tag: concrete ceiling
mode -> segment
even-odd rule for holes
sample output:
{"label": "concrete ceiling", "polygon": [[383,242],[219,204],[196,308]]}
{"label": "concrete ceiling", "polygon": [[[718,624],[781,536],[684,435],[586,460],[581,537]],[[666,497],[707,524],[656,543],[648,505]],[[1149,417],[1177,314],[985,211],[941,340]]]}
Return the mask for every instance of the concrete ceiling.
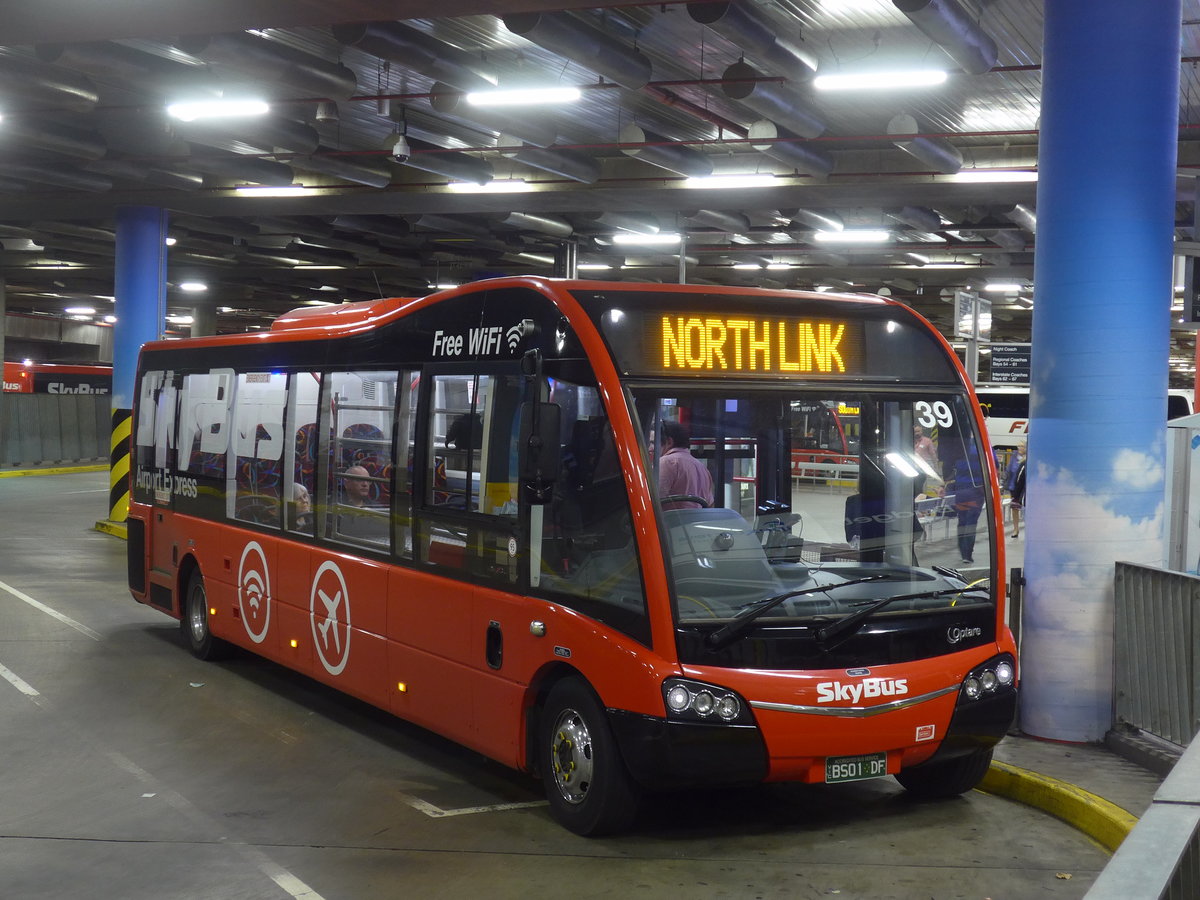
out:
{"label": "concrete ceiling", "polygon": [[[205,280],[222,330],[239,330],[311,300],[423,293],[429,284],[515,272],[552,273],[551,259],[570,241],[583,261],[610,263],[606,278],[675,281],[680,267],[674,253],[613,247],[613,234],[630,229],[684,232],[688,281],[806,288],[821,284],[890,291],[950,331],[953,289],[1001,279],[1031,284],[1036,232],[1035,183],[964,183],[960,173],[994,167],[1036,172],[1042,0],[962,0],[957,40],[938,42],[890,0],[840,5],[828,0],[611,6],[549,2],[310,0],[43,1],[0,5],[0,245],[10,313],[49,315],[112,292],[113,212],[123,204],[163,206],[172,221],[168,305],[181,311],[197,302],[174,287],[184,280]],[[567,108],[479,112],[461,99],[488,74],[504,87],[543,84],[580,86],[583,99]],[[948,69],[948,81],[934,88],[823,94],[810,81],[817,74],[920,65]],[[268,117],[186,125],[166,118],[164,105],[185,90],[209,95],[251,90],[272,104]],[[997,339],[1029,340],[1028,292],[993,296]],[[774,174],[771,186],[730,190],[685,188],[685,172]],[[889,229],[883,245],[827,247],[814,234],[827,223]],[[454,193],[446,185],[469,178],[485,181],[526,180],[524,193]],[[303,198],[246,198],[232,190],[246,184],[304,184]],[[1200,0],[1185,0],[1184,59],[1200,52]],[[1182,129],[1181,167],[1200,162],[1190,131]],[[1178,218],[1191,223],[1191,178],[1184,178]],[[1200,94],[1192,66],[1183,65],[1181,96]],[[991,40],[995,57],[978,66],[968,53]],[[391,157],[401,132],[413,151],[402,164]],[[1195,341],[1180,331],[1174,353],[1188,356]],[[782,129],[774,145],[762,137],[762,127]],[[297,264],[342,265],[332,270],[296,269]],[[918,131],[904,132],[902,115],[910,115]]]}

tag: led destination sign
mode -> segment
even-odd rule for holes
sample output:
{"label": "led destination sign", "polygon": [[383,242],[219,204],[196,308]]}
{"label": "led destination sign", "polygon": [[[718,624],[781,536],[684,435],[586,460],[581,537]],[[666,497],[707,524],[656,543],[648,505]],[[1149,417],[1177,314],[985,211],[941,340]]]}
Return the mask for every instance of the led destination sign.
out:
{"label": "led destination sign", "polygon": [[840,375],[859,371],[861,359],[861,325],[852,321],[823,318],[760,318],[741,315],[686,314],[648,316],[646,322],[646,364],[663,372],[780,375]]}

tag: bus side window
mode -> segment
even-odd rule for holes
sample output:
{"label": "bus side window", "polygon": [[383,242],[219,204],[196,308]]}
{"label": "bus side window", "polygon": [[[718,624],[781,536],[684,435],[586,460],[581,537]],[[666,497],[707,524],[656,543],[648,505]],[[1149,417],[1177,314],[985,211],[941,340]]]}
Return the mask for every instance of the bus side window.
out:
{"label": "bus side window", "polygon": [[291,473],[291,484],[285,495],[287,503],[286,527],[290,530],[311,535],[314,528],[314,503],[317,496],[317,464],[319,449],[318,414],[321,383],[321,374],[316,372],[301,372],[292,375],[289,392],[286,434],[287,442],[283,471]]}
{"label": "bus side window", "polygon": [[435,375],[431,384],[424,508],[419,531],[422,562],[464,570],[477,577],[512,585],[519,577],[516,536],[517,506],[517,432],[523,387],[520,375]]}
{"label": "bus side window", "polygon": [[325,503],[320,505],[326,514],[322,532],[332,540],[384,550],[389,546],[394,468],[393,437],[398,383],[409,384],[409,375],[393,371],[342,371],[329,374],[330,386],[322,416],[329,439],[328,462],[331,481]]}
{"label": "bus side window", "polygon": [[233,372],[229,369],[215,369],[208,372],[193,373],[184,377],[180,403],[180,414],[177,469],[203,477],[224,478],[226,470],[226,454],[228,446],[229,414],[232,401]]}
{"label": "bus side window", "polygon": [[226,479],[227,515],[249,523],[279,527],[283,493],[281,466],[284,446],[283,413],[287,398],[287,376],[281,373],[251,372],[237,375],[234,403],[233,456]]}

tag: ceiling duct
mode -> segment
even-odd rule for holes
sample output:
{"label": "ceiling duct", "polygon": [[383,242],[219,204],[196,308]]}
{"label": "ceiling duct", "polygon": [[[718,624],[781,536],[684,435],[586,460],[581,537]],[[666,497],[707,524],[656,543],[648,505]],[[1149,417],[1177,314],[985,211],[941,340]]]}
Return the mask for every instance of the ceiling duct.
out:
{"label": "ceiling duct", "polygon": [[319,148],[317,154],[295,158],[291,162],[297,168],[316,172],[350,182],[377,188],[384,188],[392,183],[393,173],[391,168],[386,162],[365,160],[361,156],[351,155],[343,156],[328,148]]}
{"label": "ceiling duct", "polygon": [[511,212],[504,218],[499,220],[499,224],[525,231],[532,231],[564,239],[570,237],[574,231],[572,225],[564,219],[547,215],[522,212]]}
{"label": "ceiling duct", "polygon": [[31,59],[9,55],[0,55],[0,91],[12,106],[14,98],[20,103],[27,101],[32,104],[45,105],[76,112],[88,112],[98,104],[99,96],[95,86],[87,76],[70,70]]}
{"label": "ceiling duct", "polygon": [[98,114],[98,130],[110,152],[127,154],[141,158],[171,156],[187,157],[189,151],[186,142],[179,138],[165,112],[148,115],[146,111],[133,109],[107,109]]}
{"label": "ceiling duct", "polygon": [[358,263],[358,259],[353,253],[337,250],[332,250],[306,243],[302,241],[293,241],[284,248],[285,254],[292,255],[302,260],[301,265],[311,261],[311,264],[353,266]]}
{"label": "ceiling duct", "polygon": [[339,215],[333,219],[334,228],[339,228],[387,237],[398,237],[405,238],[411,235],[411,227],[407,220],[399,217],[376,215]]}
{"label": "ceiling duct", "polygon": [[497,141],[500,147],[520,147],[516,150],[502,150],[501,155],[506,158],[515,160],[525,165],[563,177],[580,183],[593,184],[600,178],[600,165],[598,161],[578,151],[551,147],[543,148],[524,144],[521,139],[513,135],[502,133]]}
{"label": "ceiling duct", "polygon": [[98,133],[78,129],[52,121],[19,114],[5,116],[0,135],[0,147],[14,142],[22,147],[48,151],[71,157],[93,161],[101,158],[107,153],[107,147]]}
{"label": "ceiling duct", "polygon": [[286,186],[292,184],[294,173],[290,166],[271,160],[247,157],[230,154],[214,154],[210,149],[199,147],[201,155],[191,156],[187,162],[189,166],[207,174],[257,185],[276,186]]}
{"label": "ceiling duct", "polygon": [[662,136],[648,132],[632,122],[621,128],[618,139],[621,144],[640,144],[644,146],[622,147],[621,153],[652,165],[690,177],[705,177],[711,175],[713,170],[712,160],[701,152],[681,144],[674,143]]}
{"label": "ceiling duct", "polygon": [[494,88],[498,80],[496,73],[482,60],[474,55],[404,24],[395,22],[374,22],[376,23],[334,25],[331,29],[334,38],[344,45],[357,47],[362,50],[463,90],[485,90]]}
{"label": "ceiling duct", "polygon": [[170,221],[171,227],[180,227],[191,232],[240,238],[255,236],[259,233],[258,227],[238,219],[217,217],[200,217],[177,213],[172,215]]}
{"label": "ceiling duct", "polygon": [[817,57],[806,49],[779,37],[777,25],[765,17],[756,6],[744,0],[732,0],[728,2],[688,3],[687,10],[693,20],[707,26],[743,49],[770,69],[793,80],[806,80],[814,75],[818,66]]}
{"label": "ceiling duct", "polygon": [[[474,107],[467,103],[464,93],[442,83],[435,83],[431,89],[430,106],[437,112],[482,125],[491,130],[512,134],[524,142],[540,147],[546,147],[555,142],[558,136],[557,128],[548,121],[535,122],[514,113],[497,108]],[[547,118],[553,118],[552,112]]]}
{"label": "ceiling duct", "polygon": [[48,162],[42,158],[37,161],[6,157],[0,160],[0,177],[52,185],[73,190],[100,192],[110,191],[113,186],[112,179],[105,175],[78,169],[73,165],[60,162]]}
{"label": "ceiling duct", "polygon": [[652,64],[648,57],[598,29],[564,12],[529,12],[504,15],[501,19],[508,30],[564,57],[593,72],[603,76],[628,89],[639,90],[647,85],[652,75]]}
{"label": "ceiling duct", "polygon": [[[460,181],[471,182],[482,185],[491,181],[493,177],[493,168],[490,162],[465,153],[446,151],[436,145],[409,137],[407,139],[412,155],[406,158],[393,157],[393,161],[412,168]],[[395,145],[396,136],[390,136],[385,143],[385,149],[389,150]]]}
{"label": "ceiling duct", "polygon": [[698,226],[715,228],[720,231],[733,234],[744,233],[750,231],[750,224],[748,219],[744,214],[719,210],[700,210],[681,214],[690,222]]}
{"label": "ceiling duct", "polygon": [[790,213],[791,222],[809,228],[825,231],[844,231],[844,222],[841,217],[835,214],[806,208],[785,211]]}
{"label": "ceiling duct", "polygon": [[898,208],[890,208],[883,210],[886,216],[921,232],[936,232],[942,229],[941,216],[935,211],[927,207],[909,206]]}
{"label": "ceiling duct", "polygon": [[607,227],[640,234],[657,234],[662,229],[656,216],[651,213],[602,211],[586,211],[579,214],[577,219]]}
{"label": "ceiling duct", "polygon": [[728,67],[723,74],[725,81],[721,87],[724,94],[729,98],[740,102],[760,116],[786,128],[803,138],[816,138],[826,130],[825,122],[814,113],[807,109],[802,99],[794,89],[777,83],[748,80],[761,77],[761,73],[745,62],[737,62]]}
{"label": "ceiling duct", "polygon": [[1024,204],[1017,203],[1011,206],[994,208],[995,213],[1002,216],[1032,234],[1036,234],[1037,221],[1034,209]]}
{"label": "ceiling duct", "polygon": [[163,95],[168,95],[186,90],[193,95],[200,93],[219,95],[218,85],[206,68],[188,65],[111,42],[86,42],[66,44],[40,44],[35,49],[37,57],[44,62],[82,71],[109,79],[117,79]]}
{"label": "ceiling duct", "polygon": [[200,119],[189,122],[181,121],[173,124],[174,130],[188,141],[206,144],[221,140],[233,140],[265,152],[280,150],[305,154],[315,152],[319,143],[319,134],[312,126],[278,116],[269,116],[253,119],[228,119],[224,118]]}
{"label": "ceiling duct", "polygon": [[995,66],[998,54],[996,43],[979,25],[972,15],[955,0],[893,0],[893,5],[902,12],[927,36],[942,47],[967,73],[977,75],[987,72]]}
{"label": "ceiling duct", "polygon": [[887,130],[889,135],[904,136],[912,136],[907,139],[894,141],[894,145],[936,171],[946,174],[958,173],[963,164],[963,157],[960,151],[946,140],[941,138],[920,136],[920,125],[913,116],[906,114],[898,114],[889,121]]}
{"label": "ceiling duct", "polygon": [[491,238],[492,234],[488,228],[477,221],[438,214],[424,214],[415,220],[416,226],[434,231],[447,232],[470,237]]}
{"label": "ceiling duct", "polygon": [[751,143],[752,148],[802,174],[826,178],[834,169],[834,161],[829,155],[797,141],[798,136],[767,119],[761,119],[751,124],[748,133],[749,138],[763,141],[763,143]]}
{"label": "ceiling duct", "polygon": [[319,98],[343,100],[357,93],[357,80],[354,72],[345,66],[293,48],[278,41],[245,33],[224,34],[180,37],[174,44],[178,49],[218,67],[251,74],[267,84],[281,83]]}
{"label": "ceiling duct", "polygon": [[981,230],[980,234],[986,239],[1008,251],[1020,252],[1025,250],[1028,242],[1018,230],[1004,229]]}

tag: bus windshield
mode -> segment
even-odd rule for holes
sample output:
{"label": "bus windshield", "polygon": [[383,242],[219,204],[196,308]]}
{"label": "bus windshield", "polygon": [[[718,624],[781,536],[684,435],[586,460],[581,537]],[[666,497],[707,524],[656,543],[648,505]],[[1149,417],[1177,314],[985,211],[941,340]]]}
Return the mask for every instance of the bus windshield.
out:
{"label": "bus windshield", "polygon": [[827,393],[749,387],[714,391],[635,389],[634,393],[658,500],[679,624],[714,624],[744,615],[781,594],[797,592],[761,613],[762,623],[825,621],[849,615],[880,599],[892,597],[880,616],[993,603],[986,577],[992,556],[987,469],[965,394],[944,391],[912,393],[831,391]]}

